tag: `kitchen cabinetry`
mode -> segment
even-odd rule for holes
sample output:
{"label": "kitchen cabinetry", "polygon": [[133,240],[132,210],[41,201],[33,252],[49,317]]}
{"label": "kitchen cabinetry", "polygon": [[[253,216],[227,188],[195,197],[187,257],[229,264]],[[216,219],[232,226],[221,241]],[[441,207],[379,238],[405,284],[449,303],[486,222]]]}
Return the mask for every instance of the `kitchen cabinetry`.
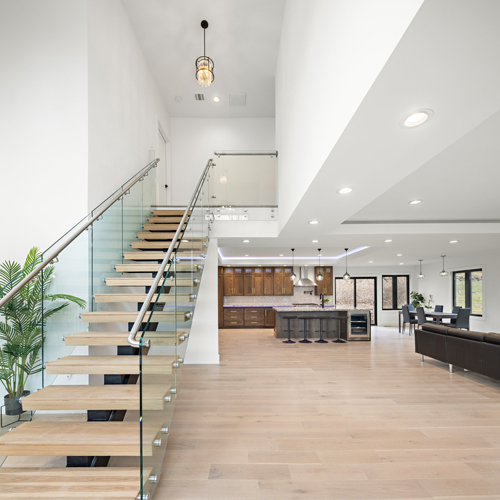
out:
{"label": "kitchen cabinetry", "polygon": [[270,296],[274,295],[274,268],[270,267],[266,267],[268,268],[264,268],[264,274],[263,295],[266,296]]}
{"label": "kitchen cabinetry", "polygon": [[264,325],[265,327],[274,328],[275,324],[275,313],[274,309],[271,308],[267,309],[267,307],[264,311]]}
{"label": "kitchen cabinetry", "polygon": [[244,325],[247,327],[264,327],[264,309],[260,308],[244,308]]}
{"label": "kitchen cabinetry", "polygon": [[244,279],[243,268],[234,268],[234,282],[233,295],[236,296],[243,296],[244,294]]}
{"label": "kitchen cabinetry", "polygon": [[254,307],[225,307],[223,311],[223,328],[274,328],[275,324],[275,312],[272,308]]}
{"label": "kitchen cabinetry", "polygon": [[236,327],[240,327],[244,326],[244,320],[243,309],[237,308],[224,308],[224,327],[229,328]]}
{"label": "kitchen cabinetry", "polygon": [[254,269],[254,295],[259,296],[265,295],[264,294],[264,278],[263,269],[259,267]]}
{"label": "kitchen cabinetry", "polygon": [[223,327],[223,315],[224,311],[223,307],[224,287],[224,277],[223,268],[219,267],[218,272],[218,324],[219,328]]}
{"label": "kitchen cabinetry", "polygon": [[275,268],[274,271],[274,295],[277,296],[282,296],[283,294],[283,268]]}
{"label": "kitchen cabinetry", "polygon": [[289,267],[290,268],[284,268],[283,289],[283,295],[293,295],[293,286],[294,282],[291,278],[291,276],[293,272],[293,268]]}
{"label": "kitchen cabinetry", "polygon": [[[314,278],[317,285],[315,288],[315,295],[319,295],[322,293],[325,295],[333,295],[333,267],[329,266],[324,266],[320,267],[315,267]],[[321,282],[316,279],[316,276],[320,271],[324,278]]]}
{"label": "kitchen cabinetry", "polygon": [[244,296],[244,281],[243,268],[224,268],[224,296]]}

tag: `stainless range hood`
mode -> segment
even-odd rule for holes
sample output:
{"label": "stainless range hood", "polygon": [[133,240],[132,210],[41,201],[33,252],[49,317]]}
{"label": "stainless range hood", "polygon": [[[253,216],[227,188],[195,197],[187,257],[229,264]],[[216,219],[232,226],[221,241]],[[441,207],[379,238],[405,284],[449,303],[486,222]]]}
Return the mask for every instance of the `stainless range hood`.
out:
{"label": "stainless range hood", "polygon": [[315,282],[308,278],[308,268],[304,267],[300,267],[300,279],[293,285],[295,286],[310,287],[314,287],[318,285]]}

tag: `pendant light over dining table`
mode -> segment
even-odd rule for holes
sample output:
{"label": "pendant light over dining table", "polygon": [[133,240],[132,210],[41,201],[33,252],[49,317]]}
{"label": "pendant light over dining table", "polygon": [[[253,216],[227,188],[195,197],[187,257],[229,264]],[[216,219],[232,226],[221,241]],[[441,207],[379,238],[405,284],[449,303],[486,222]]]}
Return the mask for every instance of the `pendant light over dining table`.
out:
{"label": "pendant light over dining table", "polygon": [[201,27],[203,28],[204,32],[204,54],[196,59],[195,65],[196,67],[196,78],[198,82],[202,87],[209,87],[214,80],[214,75],[213,71],[214,65],[213,61],[210,57],[206,56],[205,32],[209,25],[207,21],[204,19],[201,23]]}
{"label": "pendant light over dining table", "polygon": [[347,256],[348,248],[345,248],[346,267],[346,271],[343,276],[343,279],[346,281],[350,281],[350,276],[348,272],[347,271]]}
{"label": "pendant light over dining table", "polygon": [[448,271],[445,270],[445,259],[446,255],[442,255],[443,263],[443,268],[442,270],[439,274],[440,277],[445,277],[449,275]]}

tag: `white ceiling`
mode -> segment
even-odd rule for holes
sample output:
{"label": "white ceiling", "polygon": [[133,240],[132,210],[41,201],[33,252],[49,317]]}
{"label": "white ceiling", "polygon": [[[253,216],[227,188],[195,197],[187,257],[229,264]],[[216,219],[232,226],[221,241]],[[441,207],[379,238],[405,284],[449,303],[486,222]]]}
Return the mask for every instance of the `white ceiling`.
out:
{"label": "white ceiling", "polygon": [[[224,255],[263,254],[267,252],[290,254],[291,246],[310,254],[313,265],[319,245],[324,254],[335,255],[345,247],[370,246],[349,259],[353,265],[368,266],[371,259],[378,265],[418,264],[418,260],[438,262],[442,254],[472,260],[482,253],[490,253],[500,247],[500,223],[472,223],[476,220],[499,220],[500,150],[500,66],[494,63],[500,51],[500,31],[496,22],[500,17],[500,2],[461,2],[459,9],[449,0],[425,2],[371,88],[326,161],[277,239],[253,239],[245,247],[239,239],[218,240]],[[421,126],[409,130],[400,126],[400,121],[412,111],[427,107],[434,111],[433,118]],[[353,185],[354,191],[347,195],[338,195],[336,189]],[[412,206],[407,203],[413,199],[422,199],[422,204]],[[308,220],[318,219],[321,224],[310,226]],[[320,239],[320,244],[312,244],[311,239]],[[385,244],[384,239],[392,239],[393,243]],[[458,240],[458,244],[450,244],[449,240]]]}
{"label": "white ceiling", "polygon": [[[275,74],[285,0],[122,0],[147,61],[171,116],[180,117],[273,117],[275,113]],[[195,61],[203,52],[203,31],[200,24],[203,19],[210,23],[206,33],[207,55],[214,60],[214,81],[209,88],[200,87],[195,78]],[[229,93],[247,93],[247,106],[229,106]],[[195,101],[194,93],[205,93],[205,101]],[[220,103],[212,102],[215,95],[220,97]],[[179,104],[175,100],[176,95],[183,99]]]}

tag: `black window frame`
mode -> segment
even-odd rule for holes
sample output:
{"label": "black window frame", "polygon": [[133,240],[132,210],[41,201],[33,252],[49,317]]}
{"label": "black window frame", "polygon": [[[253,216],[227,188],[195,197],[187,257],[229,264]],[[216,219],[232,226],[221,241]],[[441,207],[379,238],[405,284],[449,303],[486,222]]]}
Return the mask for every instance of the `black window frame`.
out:
{"label": "black window frame", "polygon": [[[472,314],[471,291],[472,286],[470,277],[473,272],[481,271],[483,278],[484,278],[483,272],[483,268],[476,268],[474,269],[470,269],[455,271],[453,271],[452,276],[453,283],[452,290],[452,299],[453,307],[456,307],[456,284],[455,275],[463,273],[465,274],[465,308],[471,308],[471,316],[480,317],[484,314]],[[484,299],[483,301],[483,307],[484,305]],[[483,291],[484,294],[484,288]]]}
{"label": "black window frame", "polygon": [[[350,280],[353,281],[353,289],[354,307],[357,308],[356,291],[356,279],[367,279],[374,280],[374,313],[373,324],[370,326],[377,326],[378,309],[377,284],[377,276],[357,276],[355,277],[351,277]],[[335,297],[337,296],[336,291],[336,286],[337,280],[344,281],[342,277],[335,277]]]}
{"label": "black window frame", "polygon": [[[410,298],[410,275],[406,274],[400,274],[396,275],[382,275],[382,291],[381,289],[382,297],[382,309],[387,311],[392,310],[400,310],[402,309],[397,307],[397,278],[406,278],[406,303],[409,304]],[[392,278],[392,308],[384,308],[384,278]]]}

